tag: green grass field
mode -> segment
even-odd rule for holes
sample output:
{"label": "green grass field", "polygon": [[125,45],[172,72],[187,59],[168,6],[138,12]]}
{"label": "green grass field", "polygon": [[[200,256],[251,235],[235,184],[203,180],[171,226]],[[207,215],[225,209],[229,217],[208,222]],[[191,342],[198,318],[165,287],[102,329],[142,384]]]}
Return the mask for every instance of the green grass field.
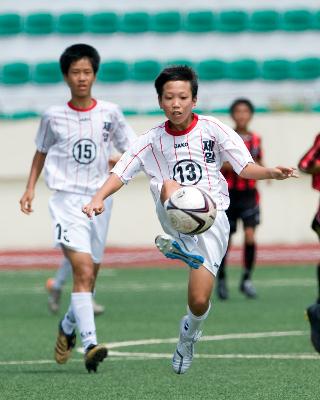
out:
{"label": "green grass field", "polygon": [[[174,341],[178,334],[179,319],[185,313],[187,272],[184,267],[171,269],[102,269],[97,285],[98,301],[106,305],[106,313],[96,319],[99,342],[110,344],[110,357],[100,366],[97,374],[88,374],[84,367],[81,352],[75,351],[71,360],[65,366],[56,365],[53,360],[53,352],[58,322],[61,316],[51,316],[47,310],[44,286],[47,277],[52,276],[52,271],[0,271],[0,337],[1,341],[0,362],[0,399],[74,399],[78,400],[111,399],[229,399],[233,400],[248,399],[320,399],[320,356],[314,352],[309,341],[309,326],[304,317],[304,308],[315,300],[316,283],[314,266],[304,267],[258,267],[255,274],[255,282],[260,297],[256,300],[247,300],[238,292],[239,268],[229,268],[230,300],[226,302],[214,301],[214,308],[204,327],[204,338],[196,346],[197,357],[186,375],[175,375],[171,369],[171,356],[175,347]],[[64,293],[62,311],[66,308],[70,289],[69,284]]]}

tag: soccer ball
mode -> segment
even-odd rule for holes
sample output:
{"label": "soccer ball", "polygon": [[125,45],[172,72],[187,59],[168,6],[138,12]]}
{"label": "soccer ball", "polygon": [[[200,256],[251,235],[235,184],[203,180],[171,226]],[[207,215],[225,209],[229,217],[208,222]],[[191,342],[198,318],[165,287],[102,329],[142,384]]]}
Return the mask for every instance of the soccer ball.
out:
{"label": "soccer ball", "polygon": [[196,235],[204,232],[211,227],[215,219],[217,211],[215,202],[211,198],[210,196],[201,190],[193,186],[186,186],[180,188],[173,193],[166,205],[165,210],[172,227],[177,231],[185,234]]}

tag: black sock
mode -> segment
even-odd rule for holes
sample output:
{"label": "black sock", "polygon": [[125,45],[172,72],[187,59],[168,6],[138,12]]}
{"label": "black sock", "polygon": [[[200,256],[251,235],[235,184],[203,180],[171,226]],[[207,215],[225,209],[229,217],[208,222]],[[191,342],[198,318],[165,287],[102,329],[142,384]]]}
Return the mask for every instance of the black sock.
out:
{"label": "black sock", "polygon": [[245,244],[244,255],[244,268],[245,268],[242,279],[247,280],[251,278],[251,276],[254,265],[256,253],[256,247],[255,243],[251,244]]}
{"label": "black sock", "polygon": [[317,302],[319,305],[320,301],[320,262],[317,267],[317,279],[318,293],[318,297]]}
{"label": "black sock", "polygon": [[226,265],[226,256],[224,256],[221,262],[218,272],[218,280],[222,280],[226,278],[225,263]]}

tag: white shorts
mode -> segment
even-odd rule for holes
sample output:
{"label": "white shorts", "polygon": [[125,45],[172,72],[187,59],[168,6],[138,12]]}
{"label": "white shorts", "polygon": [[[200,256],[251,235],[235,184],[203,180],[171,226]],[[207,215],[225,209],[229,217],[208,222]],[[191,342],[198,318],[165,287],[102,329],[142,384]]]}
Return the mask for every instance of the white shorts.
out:
{"label": "white shorts", "polygon": [[155,196],[154,187],[152,191],[156,204],[156,209],[158,217],[164,231],[175,239],[186,251],[201,255],[204,257],[204,261],[203,265],[215,276],[216,276],[222,260],[227,250],[230,228],[227,216],[224,210],[217,211],[217,216],[211,228],[205,232],[199,235],[188,235],[182,234],[173,229],[170,223],[159,197]]}
{"label": "white shorts", "polygon": [[105,199],[105,212],[90,219],[82,212],[82,207],[91,200],[91,196],[83,195],[60,191],[56,191],[51,197],[49,201],[49,209],[53,220],[54,228],[54,238],[55,246],[59,247],[63,246],[72,250],[91,254],[94,263],[99,263],[102,261],[111,212],[112,202],[111,198]]}

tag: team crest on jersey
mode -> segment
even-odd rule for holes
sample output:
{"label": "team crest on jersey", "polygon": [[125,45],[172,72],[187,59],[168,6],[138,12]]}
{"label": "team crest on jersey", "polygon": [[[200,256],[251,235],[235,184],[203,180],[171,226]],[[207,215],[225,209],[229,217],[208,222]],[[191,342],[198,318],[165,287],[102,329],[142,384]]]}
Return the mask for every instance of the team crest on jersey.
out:
{"label": "team crest on jersey", "polygon": [[203,146],[205,162],[209,163],[213,163],[215,161],[214,146],[215,143],[214,140],[203,140]]}
{"label": "team crest on jersey", "polygon": [[103,124],[103,138],[104,142],[107,142],[108,141],[111,128],[112,124],[110,121],[104,121]]}

